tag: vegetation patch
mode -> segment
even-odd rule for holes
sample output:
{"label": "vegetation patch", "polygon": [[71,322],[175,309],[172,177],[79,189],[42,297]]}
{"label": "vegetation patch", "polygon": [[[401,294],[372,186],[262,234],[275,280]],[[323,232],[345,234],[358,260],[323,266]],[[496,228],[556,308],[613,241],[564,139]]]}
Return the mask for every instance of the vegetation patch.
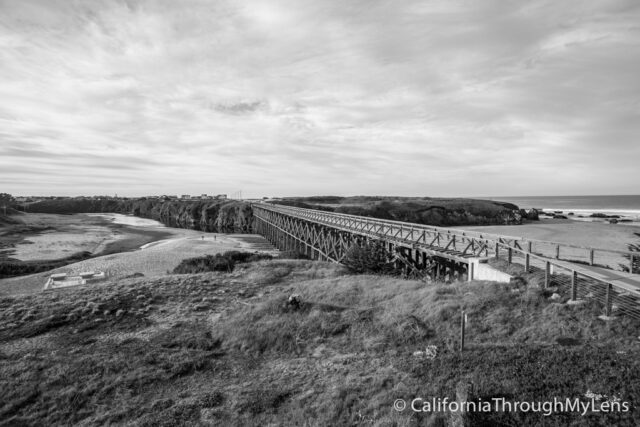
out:
{"label": "vegetation patch", "polygon": [[[239,264],[231,274],[222,272],[130,279],[114,284],[0,298],[0,425],[38,425],[99,424],[156,426],[187,425],[447,425],[449,414],[398,412],[393,409],[395,399],[436,398],[455,400],[459,384],[473,384],[467,399],[475,401],[503,398],[508,402],[573,398],[586,402],[594,392],[632,404],[633,411],[618,413],[576,413],[494,412],[466,414],[468,425],[638,425],[640,418],[635,408],[640,401],[640,362],[637,357],[639,321],[621,316],[611,323],[599,320],[589,305],[572,306],[555,302],[543,290],[523,279],[513,283],[469,282],[449,284],[421,282],[374,274],[355,275],[332,263],[278,259]],[[465,351],[458,352],[461,310],[468,316]]]}
{"label": "vegetation patch", "polygon": [[23,261],[12,259],[4,260],[0,260],[0,279],[38,273],[47,271],[73,263],[85,260],[91,258],[93,254],[87,251],[81,251],[64,258],[52,260]]}
{"label": "vegetation patch", "polygon": [[267,254],[236,251],[228,251],[221,254],[210,255],[185,259],[172,271],[175,274],[191,274],[216,271],[227,272],[232,272],[237,263],[244,263],[258,261],[273,258]]}

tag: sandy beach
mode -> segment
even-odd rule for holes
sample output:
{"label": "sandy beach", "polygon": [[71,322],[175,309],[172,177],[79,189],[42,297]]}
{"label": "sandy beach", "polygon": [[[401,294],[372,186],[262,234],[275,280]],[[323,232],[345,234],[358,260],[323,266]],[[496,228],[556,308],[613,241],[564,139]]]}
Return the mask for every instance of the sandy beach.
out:
{"label": "sandy beach", "polygon": [[613,250],[626,251],[628,243],[636,243],[640,241],[640,237],[633,235],[640,232],[640,227],[631,225],[557,219],[544,219],[539,221],[521,225],[501,226],[467,226],[458,228],[469,230],[485,231],[491,233],[540,240]]}
{"label": "sandy beach", "polygon": [[[137,248],[149,242],[174,236],[182,236],[184,230],[170,229],[155,221],[118,214],[97,215],[91,214],[58,215],[54,214],[36,214],[30,213],[19,216],[24,225],[16,227],[6,227],[0,231],[8,237],[0,236],[0,239],[12,239],[11,247],[5,250],[4,256],[14,258],[22,261],[62,259],[76,253],[86,251],[96,255],[120,252]],[[140,221],[127,221],[130,217]]]}
{"label": "sandy beach", "polygon": [[[634,234],[640,232],[640,227],[633,225],[558,219],[543,219],[538,221],[520,225],[504,226],[480,226],[458,227],[466,230],[483,231],[489,233],[528,239],[558,243],[596,249],[594,253],[594,263],[615,269],[619,269],[628,263],[624,256],[610,251],[628,251],[628,244],[640,244],[640,237]],[[561,259],[574,260],[585,262],[589,262],[589,251],[585,249],[562,247]],[[541,249],[540,253],[546,256],[553,256],[553,245],[534,245],[534,253],[537,247]]]}
{"label": "sandy beach", "polygon": [[107,276],[107,282],[117,280],[138,273],[148,277],[159,276],[169,273],[184,259],[194,257],[214,254],[232,250],[240,250],[273,253],[277,252],[265,239],[257,235],[233,235],[204,233],[192,230],[173,229],[179,236],[151,243],[136,251],[110,254],[67,265],[50,271],[31,275],[0,280],[0,294],[32,293],[41,291],[45,282],[51,274],[60,273],[67,273],[72,275],[87,271],[104,271]]}

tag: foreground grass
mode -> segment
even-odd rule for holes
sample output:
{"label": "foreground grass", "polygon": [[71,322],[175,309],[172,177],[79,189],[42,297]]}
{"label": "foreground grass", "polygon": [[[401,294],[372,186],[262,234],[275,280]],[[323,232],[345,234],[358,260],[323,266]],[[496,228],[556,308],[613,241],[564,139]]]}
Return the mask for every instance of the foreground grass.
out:
{"label": "foreground grass", "polygon": [[[531,401],[583,397],[588,390],[617,397],[636,406],[640,398],[637,322],[622,318],[606,323],[597,319],[591,306],[572,307],[550,301],[539,289],[522,284],[465,283],[452,285],[427,284],[379,276],[351,276],[335,265],[297,260],[273,260],[237,266],[233,273],[211,273],[123,281],[115,285],[0,299],[0,425],[103,424],[182,425],[441,425],[450,419],[448,414],[397,413],[391,406],[395,399],[446,397],[454,400],[456,387],[462,382],[474,383],[472,398],[504,397],[509,400]],[[635,407],[631,412],[605,415],[506,413],[475,414],[469,425],[638,425],[640,417]],[[456,349],[460,310],[464,308],[469,318],[467,350],[461,355]],[[430,344],[437,347],[437,357],[430,359],[413,355]],[[288,304],[289,295],[298,294],[300,305]]]}

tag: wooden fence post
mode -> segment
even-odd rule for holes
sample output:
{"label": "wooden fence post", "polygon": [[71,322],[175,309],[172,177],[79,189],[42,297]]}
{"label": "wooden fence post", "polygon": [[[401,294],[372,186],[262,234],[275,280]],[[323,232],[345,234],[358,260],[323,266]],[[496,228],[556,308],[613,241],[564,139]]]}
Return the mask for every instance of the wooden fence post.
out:
{"label": "wooden fence post", "polygon": [[611,316],[612,306],[612,284],[608,282],[606,290],[605,303],[605,316],[609,317]]}
{"label": "wooden fence post", "polygon": [[577,299],[577,275],[576,270],[572,271],[571,282],[571,300],[574,301]]}
{"label": "wooden fence post", "polygon": [[499,259],[499,244],[497,241],[495,244],[495,258],[498,259]]}
{"label": "wooden fence post", "polygon": [[466,315],[464,310],[463,309],[461,313],[460,324],[460,347],[459,349],[461,353],[464,351],[465,337]]}
{"label": "wooden fence post", "polygon": [[545,263],[545,274],[544,285],[544,289],[548,288],[550,283],[550,263],[551,262],[547,261]]}
{"label": "wooden fence post", "polygon": [[512,262],[512,249],[510,246],[508,249],[508,264],[510,265]]}
{"label": "wooden fence post", "polygon": [[526,253],[525,256],[525,272],[529,272],[530,266],[530,253]]}
{"label": "wooden fence post", "polygon": [[558,259],[560,258],[560,245],[556,245],[556,251],[555,258]]}
{"label": "wooden fence post", "polygon": [[590,249],[590,252],[589,257],[590,261],[589,261],[592,266],[594,265],[594,249]]}

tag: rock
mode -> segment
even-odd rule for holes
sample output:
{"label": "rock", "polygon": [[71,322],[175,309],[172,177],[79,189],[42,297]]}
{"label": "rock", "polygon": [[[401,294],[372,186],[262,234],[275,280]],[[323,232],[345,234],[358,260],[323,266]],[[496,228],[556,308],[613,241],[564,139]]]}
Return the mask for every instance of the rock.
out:
{"label": "rock", "polygon": [[314,351],[313,350],[312,357],[317,358],[322,358],[323,356],[326,352],[326,347],[324,344],[320,344]]}
{"label": "rock", "polygon": [[526,219],[529,220],[535,220],[535,221],[539,220],[539,214],[537,210],[535,209],[530,209],[526,214]]}
{"label": "rock", "polygon": [[210,309],[210,307],[208,303],[201,303],[196,305],[192,308],[196,311],[204,311]]}
{"label": "rock", "polygon": [[287,305],[296,310],[299,309],[302,301],[301,300],[300,295],[296,294],[293,294],[289,296],[287,303]]}
{"label": "rock", "polygon": [[553,293],[550,297],[550,299],[555,301],[556,300],[562,299],[561,298],[561,296],[557,293]]}

